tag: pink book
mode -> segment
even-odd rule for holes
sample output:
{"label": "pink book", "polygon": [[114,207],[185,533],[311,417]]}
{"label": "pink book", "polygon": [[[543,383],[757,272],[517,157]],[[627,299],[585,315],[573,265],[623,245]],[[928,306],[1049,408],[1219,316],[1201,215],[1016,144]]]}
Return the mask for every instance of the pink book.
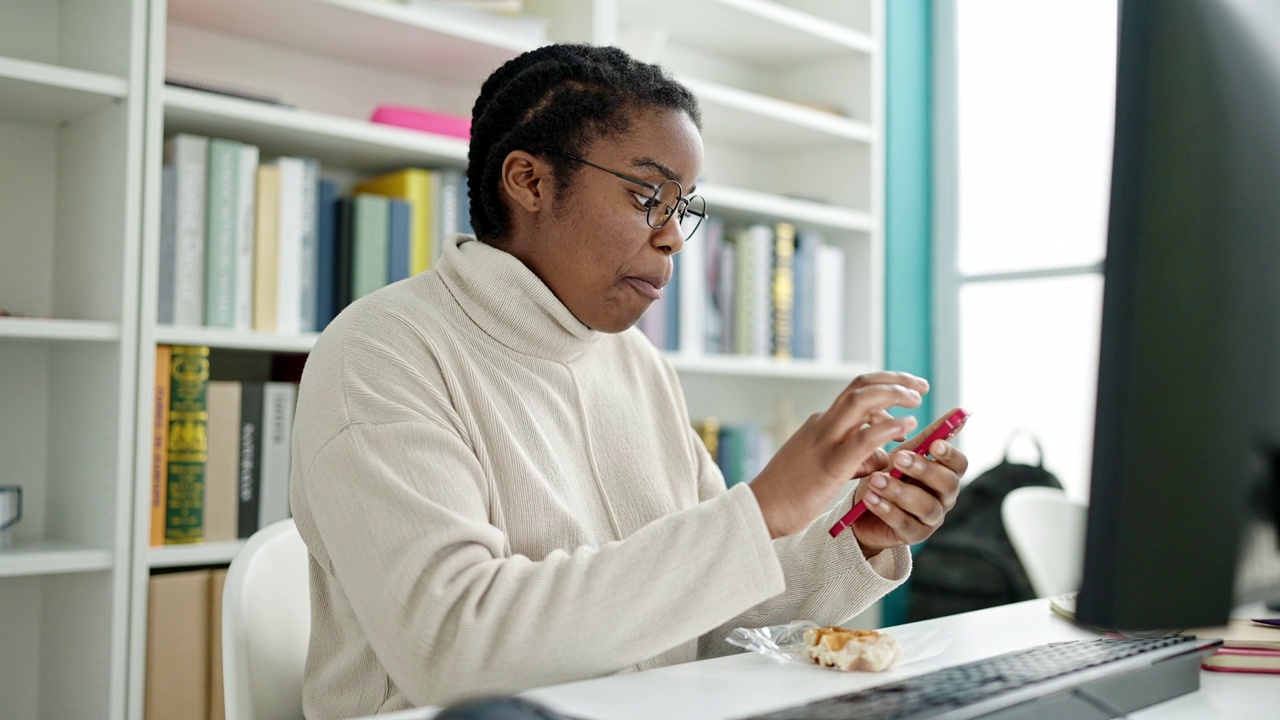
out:
{"label": "pink book", "polygon": [[470,139],[470,118],[445,114],[433,111],[405,106],[383,104],[376,108],[371,117],[372,122],[407,128],[415,130],[464,139]]}
{"label": "pink book", "polygon": [[1201,667],[1206,670],[1233,672],[1274,673],[1280,673],[1280,649],[1243,648],[1223,647],[1204,659]]}

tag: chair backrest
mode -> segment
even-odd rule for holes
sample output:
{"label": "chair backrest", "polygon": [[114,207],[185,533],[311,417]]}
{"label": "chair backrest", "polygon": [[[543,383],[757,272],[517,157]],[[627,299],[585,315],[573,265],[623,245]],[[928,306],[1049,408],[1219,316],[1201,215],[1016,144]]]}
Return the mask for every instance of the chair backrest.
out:
{"label": "chair backrest", "polygon": [[252,535],[230,564],[224,588],[222,626],[224,694],[227,720],[298,720],[302,719],[302,683],[310,632],[310,603],[308,577],[308,551],[291,518],[273,523]]}
{"label": "chair backrest", "polygon": [[1001,514],[1009,538],[1038,597],[1046,597],[1079,590],[1081,582],[1087,508],[1084,504],[1071,500],[1061,489],[1041,487],[1024,487],[1011,491],[1002,503]]}

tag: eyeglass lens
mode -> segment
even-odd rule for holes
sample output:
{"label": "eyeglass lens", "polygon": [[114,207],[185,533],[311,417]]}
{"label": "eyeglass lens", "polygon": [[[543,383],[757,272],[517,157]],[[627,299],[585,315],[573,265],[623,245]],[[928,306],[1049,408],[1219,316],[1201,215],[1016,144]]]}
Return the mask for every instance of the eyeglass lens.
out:
{"label": "eyeglass lens", "polygon": [[705,202],[700,196],[692,195],[681,199],[681,186],[676,181],[668,181],[661,184],[655,194],[658,202],[651,206],[648,213],[648,222],[651,227],[662,228],[673,215],[677,215],[683,237],[689,238],[699,225],[705,213]]}

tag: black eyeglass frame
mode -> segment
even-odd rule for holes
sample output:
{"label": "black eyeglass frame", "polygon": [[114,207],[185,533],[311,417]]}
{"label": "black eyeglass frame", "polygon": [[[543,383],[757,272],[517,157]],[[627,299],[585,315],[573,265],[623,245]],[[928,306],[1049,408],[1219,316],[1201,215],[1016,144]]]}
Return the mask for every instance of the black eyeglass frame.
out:
{"label": "black eyeglass frame", "polygon": [[[695,194],[684,196],[682,184],[673,179],[669,179],[658,185],[609,169],[569,153],[545,146],[542,150],[568,158],[608,173],[626,181],[648,189],[653,192],[652,203],[646,211],[646,222],[653,230],[663,229],[673,216],[680,215],[682,219],[687,214],[697,218],[697,222],[684,236],[685,240],[693,235],[706,217],[706,201],[702,196]],[[678,197],[676,201],[676,208],[662,201],[660,196],[662,188],[669,184],[674,184],[677,189]],[[656,225],[653,219],[654,210],[659,207],[666,208],[669,212],[660,213],[660,221]],[[690,205],[693,200],[701,201],[701,210],[690,209]],[[683,204],[683,213],[678,209]]]}

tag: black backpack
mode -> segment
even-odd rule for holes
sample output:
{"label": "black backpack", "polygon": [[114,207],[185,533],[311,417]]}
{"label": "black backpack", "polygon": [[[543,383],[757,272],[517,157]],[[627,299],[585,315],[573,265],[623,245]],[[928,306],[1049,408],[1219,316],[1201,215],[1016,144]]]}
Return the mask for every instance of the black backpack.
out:
{"label": "black backpack", "polygon": [[912,622],[1032,599],[1036,595],[1006,533],[1001,516],[1001,506],[1006,495],[1015,488],[1030,486],[1061,488],[1059,480],[1043,467],[1043,453],[1036,465],[1009,462],[1007,450],[1003,461],[975,478],[961,489],[954,507],[947,515],[944,524],[923,544],[915,555],[908,593],[908,621]]}

